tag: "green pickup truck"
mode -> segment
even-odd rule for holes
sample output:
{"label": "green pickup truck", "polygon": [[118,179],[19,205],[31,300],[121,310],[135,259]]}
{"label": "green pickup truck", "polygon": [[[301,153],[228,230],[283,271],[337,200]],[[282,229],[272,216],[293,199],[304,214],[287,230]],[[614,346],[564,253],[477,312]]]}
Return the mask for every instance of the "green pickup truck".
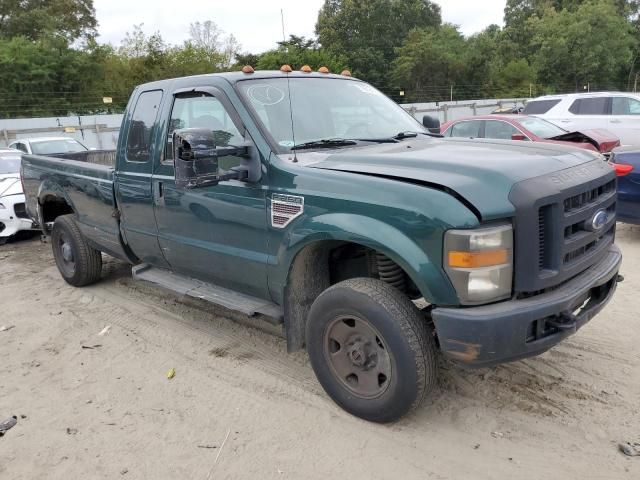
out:
{"label": "green pickup truck", "polygon": [[613,170],[597,153],[553,145],[439,138],[369,84],[347,76],[322,72],[254,71],[247,67],[241,72],[196,76],[149,83],[136,88],[127,106],[116,152],[89,152],[60,158],[25,154],[21,172],[29,211],[50,235],[54,258],[64,280],[78,288],[100,280],[103,252],[133,265],[134,278],[283,325],[289,352],[306,348],[319,382],[337,404],[354,415],[376,422],[394,421],[414,408],[436,387],[437,352],[466,366],[487,366],[540,354],[578,330],[609,302],[620,279],[621,253],[615,245],[616,178]]}

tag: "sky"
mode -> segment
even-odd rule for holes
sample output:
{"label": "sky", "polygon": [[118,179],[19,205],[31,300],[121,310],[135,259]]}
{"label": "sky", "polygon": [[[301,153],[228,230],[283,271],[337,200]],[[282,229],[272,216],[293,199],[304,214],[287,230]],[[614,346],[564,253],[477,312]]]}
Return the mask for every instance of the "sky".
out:
{"label": "sky", "polygon": [[[228,34],[232,33],[242,46],[241,51],[259,53],[275,47],[277,41],[282,41],[281,8],[284,12],[285,32],[286,36],[293,34],[300,36],[313,37],[318,12],[324,0],[182,0],[178,1],[156,0],[94,0],[99,27],[99,42],[119,45],[127,31],[132,31],[132,26],[143,23],[143,29],[148,35],[158,30],[167,43],[180,44],[189,37],[189,26],[191,22],[212,20]],[[471,35],[494,23],[502,25],[505,0],[434,0],[441,6],[443,21],[459,25],[464,35]]]}

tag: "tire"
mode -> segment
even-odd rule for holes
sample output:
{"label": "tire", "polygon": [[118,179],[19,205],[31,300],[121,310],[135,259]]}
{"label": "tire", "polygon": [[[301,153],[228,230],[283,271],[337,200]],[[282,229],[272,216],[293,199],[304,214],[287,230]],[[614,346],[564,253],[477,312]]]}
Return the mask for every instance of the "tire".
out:
{"label": "tire", "polygon": [[338,405],[351,414],[369,421],[383,423],[395,421],[419,406],[427,394],[435,388],[437,374],[436,343],[419,311],[407,297],[390,285],[376,279],[356,278],[337,283],[320,294],[311,307],[306,327],[306,346],[314,372],[325,391]]}
{"label": "tire", "polygon": [[81,287],[94,283],[100,279],[102,268],[102,259],[101,252],[90,246],[78,227],[72,215],[64,215],[56,218],[51,235],[52,248],[55,261],[59,271],[64,280],[72,286]]}

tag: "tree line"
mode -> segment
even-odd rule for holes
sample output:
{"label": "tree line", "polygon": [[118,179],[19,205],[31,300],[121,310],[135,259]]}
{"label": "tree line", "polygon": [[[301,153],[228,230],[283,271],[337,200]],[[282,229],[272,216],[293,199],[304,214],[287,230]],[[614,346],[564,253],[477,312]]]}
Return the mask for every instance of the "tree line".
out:
{"label": "tree line", "polygon": [[359,78],[367,80],[397,101],[411,102],[496,97],[525,97],[548,93],[603,89],[636,90],[640,76],[640,0],[506,0],[504,26],[490,25],[482,31],[466,38],[457,26],[443,22],[439,5],[427,0],[326,0],[318,13],[315,39],[292,35],[264,53],[244,52],[233,35],[225,33],[212,20],[190,24],[189,37],[180,45],[167,44],[160,31],[147,36],[140,25],[134,25],[119,46],[98,43],[98,25],[92,0],[1,0],[0,5],[0,118],[122,112],[135,85],[149,81],[179,76],[235,70],[248,63],[258,69],[276,69],[286,63],[297,69],[306,64],[315,69],[326,65],[333,73],[348,69]]}

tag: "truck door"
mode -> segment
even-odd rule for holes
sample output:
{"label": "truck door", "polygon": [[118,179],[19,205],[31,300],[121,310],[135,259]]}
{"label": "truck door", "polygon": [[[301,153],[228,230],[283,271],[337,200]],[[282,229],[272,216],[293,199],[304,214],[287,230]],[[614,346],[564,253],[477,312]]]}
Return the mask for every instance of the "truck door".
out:
{"label": "truck door", "polygon": [[158,132],[156,119],[161,106],[163,90],[143,91],[130,106],[133,110],[126,120],[118,146],[118,165],[115,185],[117,200],[121,215],[121,225],[126,242],[133,252],[143,262],[162,267],[168,267],[159,246],[153,208],[153,196],[151,179],[155,144],[154,139]]}
{"label": "truck door", "polygon": [[[248,145],[256,155],[255,161],[260,161],[256,148],[226,96],[219,90],[209,87],[174,94],[164,141],[165,152],[154,173],[153,181],[156,194],[155,211],[159,240],[164,256],[175,271],[259,297],[268,298],[266,275],[266,186],[261,183],[252,184],[236,180],[221,181],[218,185],[187,189],[176,187],[174,174],[172,136],[174,130],[184,128],[209,128],[214,132],[217,146]],[[240,157],[225,156],[219,158],[220,169],[227,170],[240,164]]]}

